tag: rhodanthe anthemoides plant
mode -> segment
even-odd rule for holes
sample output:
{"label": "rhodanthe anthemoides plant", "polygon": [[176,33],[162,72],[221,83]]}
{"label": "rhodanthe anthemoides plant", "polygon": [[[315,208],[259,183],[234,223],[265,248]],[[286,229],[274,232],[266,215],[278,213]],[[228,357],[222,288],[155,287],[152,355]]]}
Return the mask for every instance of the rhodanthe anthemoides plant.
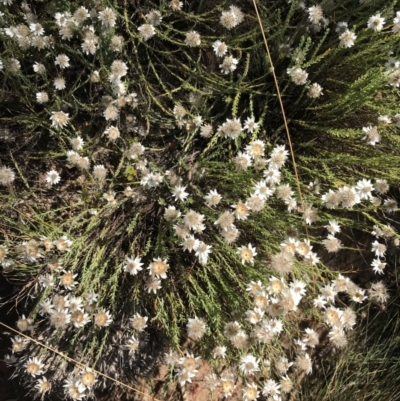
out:
{"label": "rhodanthe anthemoides plant", "polygon": [[[313,362],[323,348],[341,350],[348,347],[360,313],[369,305],[385,306],[389,298],[391,258],[398,246],[398,177],[400,172],[398,91],[400,86],[400,7],[397,1],[280,1],[273,4],[228,1],[151,1],[25,2],[2,0],[0,6],[1,151],[0,158],[0,261],[5,277],[19,289],[12,297],[20,313],[7,362],[16,367],[15,373],[39,397],[62,389],[70,399],[96,398],[111,382],[97,373],[101,372],[129,384],[133,374],[150,379],[157,365],[166,364],[183,393],[205,363],[211,372],[203,379],[211,394],[253,401],[259,397],[276,401],[289,399],[303,376],[313,373]],[[87,367],[79,366],[20,335],[38,339]],[[351,255],[361,253],[363,266],[343,264],[343,254]],[[358,269],[365,269],[367,279],[358,280]],[[270,57],[266,51],[261,28],[269,44]]]}

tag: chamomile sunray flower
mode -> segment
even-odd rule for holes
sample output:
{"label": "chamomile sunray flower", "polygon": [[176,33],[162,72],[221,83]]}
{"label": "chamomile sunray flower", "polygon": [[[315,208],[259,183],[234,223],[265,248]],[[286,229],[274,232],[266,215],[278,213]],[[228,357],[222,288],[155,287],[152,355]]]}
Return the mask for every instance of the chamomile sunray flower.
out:
{"label": "chamomile sunray flower", "polygon": [[379,274],[383,274],[384,272],[385,266],[386,268],[386,263],[382,261],[378,258],[376,258],[372,261],[371,265],[373,269],[374,273]]}
{"label": "chamomile sunray flower", "polygon": [[239,368],[245,375],[250,375],[259,371],[259,365],[260,361],[255,356],[251,354],[248,354],[243,357],[242,357],[240,361]]}
{"label": "chamomile sunray flower", "polygon": [[201,265],[206,265],[208,261],[209,253],[210,255],[212,246],[206,244],[202,241],[198,241],[195,248],[194,247],[195,253],[195,254],[198,258]]}
{"label": "chamomile sunray flower", "polygon": [[152,263],[148,266],[147,270],[149,270],[149,274],[157,278],[164,279],[168,278],[166,274],[169,268],[169,266],[166,259],[156,258],[154,258]]}
{"label": "chamomile sunray flower", "polygon": [[280,246],[283,251],[294,255],[296,252],[297,248],[299,244],[299,241],[292,237],[288,237],[285,241],[280,244]]}
{"label": "chamomile sunray flower", "polygon": [[178,186],[175,186],[172,192],[172,196],[174,196],[176,201],[177,200],[184,201],[188,196],[189,194],[184,190],[186,190],[186,186],[176,185]]}
{"label": "chamomile sunray flower", "polygon": [[75,296],[71,296],[70,298],[69,296],[69,310],[72,312],[83,308],[83,299],[80,297]]}
{"label": "chamomile sunray flower", "polygon": [[72,325],[76,328],[81,328],[83,327],[91,321],[89,314],[81,309],[76,309],[75,311],[71,312],[71,321]]}
{"label": "chamomile sunray flower", "polygon": [[183,250],[191,252],[192,251],[198,246],[199,242],[200,241],[193,236],[194,235],[190,235],[183,239],[183,243],[181,245],[183,248]]}
{"label": "chamomile sunray flower", "polygon": [[52,112],[50,119],[52,122],[52,126],[59,128],[65,127],[68,123],[69,119],[69,114],[61,111],[57,112]]}
{"label": "chamomile sunray flower", "polygon": [[124,346],[129,350],[129,354],[133,355],[134,354],[135,354],[139,347],[140,342],[139,341],[133,334],[128,341],[128,343]]}
{"label": "chamomile sunray flower", "polygon": [[266,170],[264,170],[264,174],[265,180],[268,184],[272,185],[279,184],[281,180],[281,172],[278,170],[270,167]]}
{"label": "chamomile sunray flower", "polygon": [[97,375],[91,368],[87,367],[82,371],[80,373],[80,382],[87,388],[92,388],[93,386],[97,381]]}
{"label": "chamomile sunray flower", "polygon": [[12,183],[15,179],[15,174],[13,170],[9,167],[5,166],[1,166],[3,167],[0,167],[0,185],[5,186],[6,186]]}
{"label": "chamomile sunray flower", "polygon": [[44,365],[40,358],[36,357],[32,357],[34,358],[29,358],[25,365],[26,372],[32,376],[35,377],[40,375],[44,373]]}
{"label": "chamomile sunray flower", "polygon": [[201,42],[201,38],[198,32],[196,31],[191,31],[186,34],[185,43],[187,46],[191,47],[195,47],[200,46]]}
{"label": "chamomile sunray flower", "polygon": [[71,315],[68,309],[66,308],[60,308],[53,310],[50,314],[50,324],[57,330],[61,329],[62,330],[66,329],[69,324],[70,324],[71,320]]}
{"label": "chamomile sunray flower", "polygon": [[50,390],[51,386],[50,382],[48,381],[46,377],[41,377],[43,378],[39,378],[35,386],[35,388],[38,392],[40,394],[44,394],[48,392]]}
{"label": "chamomile sunray flower", "polygon": [[204,320],[196,317],[192,319],[188,318],[187,328],[188,336],[192,339],[196,341],[200,340],[205,334],[207,329],[207,326]]}
{"label": "chamomile sunray flower", "polygon": [[237,220],[246,220],[249,215],[250,210],[246,202],[244,203],[240,201],[235,205],[231,205],[232,208],[234,208],[234,212],[233,212]]}
{"label": "chamomile sunray flower", "polygon": [[147,326],[148,317],[144,316],[142,316],[138,313],[136,313],[130,320],[133,329],[134,329],[138,332],[142,332]]}
{"label": "chamomile sunray flower", "polygon": [[317,309],[324,309],[326,307],[327,301],[323,295],[318,295],[313,301],[313,306]]}
{"label": "chamomile sunray flower", "polygon": [[68,396],[74,400],[81,400],[86,396],[85,392],[86,388],[81,382],[78,377],[65,380],[63,387],[66,389]]}
{"label": "chamomile sunray flower", "polygon": [[243,400],[246,401],[255,401],[259,396],[259,392],[256,383],[246,383],[246,386],[242,389],[243,393]]}
{"label": "chamomile sunray flower", "polygon": [[279,400],[280,398],[280,385],[276,381],[272,379],[268,379],[264,384],[263,388],[262,393],[264,396],[268,396],[273,400]]}
{"label": "chamomile sunray flower", "polygon": [[57,240],[53,241],[53,246],[54,244],[58,251],[62,252],[66,252],[70,250],[70,246],[71,247],[73,242],[66,237],[68,236],[63,235]]}
{"label": "chamomile sunray flower", "polygon": [[235,166],[240,170],[245,170],[252,165],[252,158],[250,154],[243,152],[238,152],[237,156],[235,157],[234,162]]}
{"label": "chamomile sunray flower", "polygon": [[56,57],[55,62],[54,64],[59,66],[62,70],[63,69],[70,67],[70,62],[69,64],[70,58],[64,54],[61,54]]}
{"label": "chamomile sunray flower", "polygon": [[371,16],[368,21],[367,26],[368,28],[373,30],[376,32],[378,32],[382,30],[385,23],[385,18],[381,17],[381,15],[379,12],[378,14]]}
{"label": "chamomile sunray flower", "polygon": [[143,263],[141,263],[141,258],[139,257],[134,257],[136,258],[131,257],[127,257],[125,264],[123,267],[124,271],[128,272],[129,274],[134,275],[138,274],[138,272],[142,270]]}
{"label": "chamomile sunray flower", "polygon": [[359,181],[358,181],[356,186],[355,188],[361,200],[362,199],[367,199],[367,200],[372,198],[372,192],[374,189],[374,187],[370,180],[363,179]]}
{"label": "chamomile sunray flower", "polygon": [[70,139],[70,142],[72,147],[74,151],[78,151],[83,149],[84,141],[81,136],[79,136],[79,135],[75,137]]}
{"label": "chamomile sunray flower", "polygon": [[11,338],[12,344],[12,351],[16,353],[22,352],[25,348],[28,343],[28,340],[18,335],[13,338]]}
{"label": "chamomile sunray flower", "polygon": [[183,221],[185,226],[189,229],[194,229],[198,226],[202,224],[203,224],[205,216],[196,212],[193,210],[189,210],[184,216]]}
{"label": "chamomile sunray flower", "polygon": [[52,185],[54,185],[59,183],[61,179],[60,175],[57,171],[53,170],[50,170],[50,171],[46,173],[46,182],[47,182]]}
{"label": "chamomile sunray flower", "polygon": [[106,135],[110,140],[114,141],[120,137],[120,132],[118,128],[119,127],[111,126],[104,131],[104,135]]}
{"label": "chamomile sunray flower", "polygon": [[246,153],[250,155],[252,158],[256,159],[261,157],[264,155],[265,147],[264,142],[260,140],[255,140],[251,142],[250,143],[250,144],[246,146]]}
{"label": "chamomile sunray flower", "polygon": [[152,293],[155,294],[162,288],[161,284],[161,280],[157,278],[154,276],[150,276],[146,282],[145,287],[148,293]]}
{"label": "chamomile sunray flower", "polygon": [[328,231],[330,234],[335,235],[335,234],[340,232],[341,230],[341,228],[339,224],[336,220],[330,220],[328,225],[324,226]]}
{"label": "chamomile sunray flower", "polygon": [[225,58],[223,60],[222,64],[219,65],[220,70],[221,68],[221,73],[225,74],[226,75],[230,73],[231,72],[235,71],[239,62],[239,60],[230,55],[231,56],[225,56]]}
{"label": "chamomile sunray flower", "polygon": [[103,27],[107,29],[110,28],[114,27],[116,23],[117,16],[114,11],[111,8],[107,7],[106,8],[98,13],[98,18],[100,21]]}
{"label": "chamomile sunray flower", "polygon": [[29,26],[29,28],[33,35],[38,36],[43,36],[45,32],[44,29],[41,24],[37,23],[31,23]]}
{"label": "chamomile sunray flower", "polygon": [[77,274],[73,274],[72,272],[65,271],[63,275],[60,276],[60,285],[64,287],[65,289],[70,290],[74,289],[75,287],[78,283],[75,279],[77,276]]}
{"label": "chamomile sunray flower", "polygon": [[227,53],[228,47],[225,43],[219,40],[218,40],[213,43],[213,49],[217,57],[222,57]]}
{"label": "chamomile sunray flower", "polygon": [[97,313],[94,316],[94,322],[96,326],[100,327],[100,328],[109,326],[112,322],[112,317],[110,312],[103,308],[101,309],[99,309]]}
{"label": "chamomile sunray flower", "polygon": [[177,219],[181,216],[181,212],[178,210],[177,210],[175,206],[171,206],[171,205],[167,207],[164,212],[164,216],[163,216],[166,221],[171,222],[175,221]]}
{"label": "chamomile sunray flower", "polygon": [[214,359],[221,358],[221,359],[225,359],[227,350],[227,347],[225,346],[217,346],[213,349],[212,354]]}
{"label": "chamomile sunray flower", "polygon": [[255,194],[259,196],[264,199],[268,199],[269,197],[273,195],[273,191],[269,185],[268,185],[266,180],[262,180],[258,182],[257,182],[255,186],[254,187]]}
{"label": "chamomile sunray flower", "polygon": [[237,252],[241,260],[242,264],[248,263],[253,264],[254,264],[254,258],[257,254],[256,249],[249,242],[248,246],[242,246],[238,248]]}
{"label": "chamomile sunray flower", "polygon": [[210,190],[209,192],[204,198],[206,202],[207,206],[211,207],[213,206],[217,206],[220,202],[222,200],[222,196],[216,191],[218,190]]}
{"label": "chamomile sunray flower", "polygon": [[260,124],[256,122],[254,117],[248,117],[244,122],[244,124],[243,129],[249,133],[252,133],[259,128]]}
{"label": "chamomile sunray flower", "polygon": [[374,252],[376,257],[384,257],[387,249],[386,245],[378,242],[379,241],[374,241],[372,244],[372,252]]}
{"label": "chamomile sunray flower", "polygon": [[44,288],[50,287],[54,287],[55,283],[54,276],[51,274],[47,274],[39,276],[39,284]]}

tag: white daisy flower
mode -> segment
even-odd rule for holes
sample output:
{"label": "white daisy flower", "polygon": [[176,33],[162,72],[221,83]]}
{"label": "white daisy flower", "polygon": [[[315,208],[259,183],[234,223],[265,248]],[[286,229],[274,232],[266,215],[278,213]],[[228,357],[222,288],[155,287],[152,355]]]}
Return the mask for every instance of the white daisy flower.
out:
{"label": "white daisy flower", "polygon": [[46,173],[46,181],[52,185],[57,184],[60,182],[61,178],[58,172],[54,170],[50,170],[50,171]]}
{"label": "white daisy flower", "polygon": [[260,361],[256,357],[251,354],[248,354],[243,357],[242,357],[240,361],[239,368],[245,375],[250,375],[255,373],[259,371],[259,365]]}
{"label": "white daisy flower", "polygon": [[109,326],[112,322],[112,318],[110,312],[102,308],[95,314],[94,319],[94,323],[99,327],[104,327]]}
{"label": "white daisy flower", "polygon": [[236,69],[239,62],[238,59],[237,59],[232,56],[226,56],[223,61],[222,64],[219,65],[220,70],[221,68],[221,73],[226,74],[228,74]]}
{"label": "white daisy flower", "polygon": [[237,252],[239,255],[241,259],[242,264],[249,263],[254,264],[254,256],[256,256],[257,255],[256,248],[254,248],[249,242],[248,246],[242,246],[238,248]]}
{"label": "white daisy flower", "polygon": [[52,112],[52,117],[51,115],[50,119],[52,122],[52,126],[56,127],[57,128],[61,128],[67,125],[69,120],[69,114],[61,111],[57,112]]}
{"label": "white daisy flower", "polygon": [[44,373],[44,365],[40,359],[36,357],[32,357],[34,358],[29,358],[26,364],[25,365],[26,372],[34,377],[40,375]]}
{"label": "white daisy flower", "polygon": [[218,194],[217,190],[210,190],[208,194],[204,197],[207,205],[208,206],[210,207],[215,206],[219,204],[222,198],[223,197],[219,194]]}
{"label": "white daisy flower", "polygon": [[123,266],[124,271],[125,271],[132,275],[136,275],[138,272],[142,270],[143,263],[141,263],[141,258],[137,257],[133,258],[134,257],[127,257],[124,267]]}
{"label": "white daisy flower", "polygon": [[385,18],[382,18],[380,13],[370,17],[368,21],[367,26],[369,29],[373,29],[376,32],[378,32],[382,30],[385,23]]}
{"label": "white daisy flower", "polygon": [[189,194],[185,191],[186,187],[187,186],[176,185],[178,186],[175,186],[172,192],[172,194],[175,198],[175,200],[178,200],[183,201],[187,198]]}
{"label": "white daisy flower", "polygon": [[62,54],[57,56],[55,61],[55,65],[60,65],[58,66],[62,69],[66,69],[64,68],[70,67],[69,60],[70,60],[69,57],[64,54]]}
{"label": "white daisy flower", "polygon": [[149,40],[152,36],[153,37],[156,33],[154,26],[151,24],[142,24],[138,29],[140,37],[145,41]]}
{"label": "white daisy flower", "polygon": [[245,120],[243,129],[250,133],[253,133],[253,131],[259,128],[259,123],[255,122],[255,118],[253,117],[249,117]]}
{"label": "white daisy flower", "polygon": [[198,241],[195,248],[194,247],[195,253],[195,254],[198,258],[201,265],[206,265],[208,260],[209,255],[211,251],[212,246],[206,244],[202,241]]}
{"label": "white daisy flower", "polygon": [[162,260],[161,258],[154,258],[152,263],[150,263],[149,267],[146,269],[149,270],[149,274],[157,278],[167,279],[167,275],[166,274],[169,268],[169,266],[166,259]]}
{"label": "white daisy flower", "polygon": [[228,47],[225,43],[219,40],[218,40],[214,42],[212,46],[215,53],[218,57],[222,57],[227,53]]}

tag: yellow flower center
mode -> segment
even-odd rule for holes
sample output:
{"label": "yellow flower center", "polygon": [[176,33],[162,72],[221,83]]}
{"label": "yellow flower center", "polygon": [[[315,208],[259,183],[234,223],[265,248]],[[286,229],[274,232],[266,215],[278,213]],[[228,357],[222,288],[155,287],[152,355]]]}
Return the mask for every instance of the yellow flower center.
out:
{"label": "yellow flower center", "polygon": [[79,310],[78,310],[74,312],[73,311],[71,318],[72,316],[72,320],[77,323],[81,323],[82,322],[84,318],[84,314]]}
{"label": "yellow flower center", "polygon": [[248,261],[252,260],[253,256],[253,252],[248,248],[244,248],[241,252],[241,258],[246,261]]}
{"label": "yellow flower center", "polygon": [[22,331],[27,331],[29,327],[29,323],[27,319],[20,319],[19,321],[18,319],[17,325],[21,332]]}
{"label": "yellow flower center", "polygon": [[67,287],[73,285],[74,283],[74,278],[72,273],[67,273],[62,276],[61,281],[62,285]]}
{"label": "yellow flower center", "polygon": [[263,147],[259,144],[253,144],[251,147],[253,154],[256,157],[258,157],[262,156],[263,152]]}
{"label": "yellow flower center", "polygon": [[164,262],[160,261],[155,261],[157,262],[153,262],[153,273],[157,275],[160,275],[166,272],[167,268],[167,266]]}
{"label": "yellow flower center", "polygon": [[283,290],[283,285],[281,281],[279,280],[275,280],[271,282],[270,287],[273,293],[278,294]]}
{"label": "yellow flower center", "polygon": [[222,389],[223,393],[230,393],[232,392],[234,388],[234,384],[233,381],[229,380],[222,382]]}
{"label": "yellow flower center", "polygon": [[82,384],[83,384],[86,386],[92,386],[95,381],[95,375],[91,372],[84,372],[86,373],[82,374],[81,379]]}
{"label": "yellow flower center", "polygon": [[237,215],[244,216],[248,214],[248,207],[243,203],[239,203],[236,208]]}
{"label": "yellow flower center", "polygon": [[246,398],[249,400],[255,400],[257,397],[257,389],[251,387],[246,389]]}
{"label": "yellow flower center", "polygon": [[106,325],[107,323],[108,318],[105,312],[98,312],[95,317],[95,324],[101,327]]}
{"label": "yellow flower center", "polygon": [[33,362],[28,364],[26,369],[28,374],[35,375],[39,372],[40,369],[40,366],[37,364]]}

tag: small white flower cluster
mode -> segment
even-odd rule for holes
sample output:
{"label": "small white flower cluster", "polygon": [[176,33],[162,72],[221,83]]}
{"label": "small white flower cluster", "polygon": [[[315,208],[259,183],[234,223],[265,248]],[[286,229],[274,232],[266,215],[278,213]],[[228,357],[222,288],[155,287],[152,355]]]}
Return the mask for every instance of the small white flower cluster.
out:
{"label": "small white flower cluster", "polygon": [[222,64],[219,65],[220,70],[221,68],[221,73],[226,74],[228,74],[233,71],[236,70],[239,60],[230,55],[229,56],[225,56],[228,51],[228,46],[223,42],[219,40],[218,40],[213,43],[213,49],[217,57],[224,57]]}
{"label": "small white flower cluster", "polygon": [[120,60],[114,60],[110,67],[111,72],[108,78],[111,84],[114,95],[119,96],[117,97],[124,95],[126,91],[125,84],[120,79],[127,74],[128,70],[127,64]]}
{"label": "small white flower cluster", "polygon": [[220,18],[220,22],[222,26],[229,30],[235,27],[240,24],[243,20],[244,16],[241,10],[236,6],[231,5],[233,6],[230,6],[230,11],[223,11]]}
{"label": "small white flower cluster", "polygon": [[384,195],[388,190],[387,180],[376,180],[376,183],[373,185],[370,180],[363,179],[358,181],[356,187],[343,186],[336,191],[330,190],[321,197],[321,198],[324,203],[326,208],[330,209],[334,209],[338,207],[347,208],[351,208],[358,204],[363,200],[369,201],[378,207],[381,202],[379,198],[373,196],[371,192],[375,191],[379,194]]}
{"label": "small white flower cluster", "polygon": [[97,381],[97,376],[95,372],[89,368],[84,369],[86,370],[81,370],[77,376],[73,376],[70,378],[65,380],[63,386],[67,395],[74,400],[81,400],[89,394],[85,391],[90,391]]}
{"label": "small white flower cluster", "polygon": [[149,23],[143,24],[138,28],[139,34],[142,40],[146,41],[153,37],[156,33],[155,27],[160,25],[162,21],[162,17],[161,13],[157,10],[151,10],[147,15],[146,13],[146,18]]}
{"label": "small white flower cluster", "polygon": [[353,46],[355,41],[357,37],[354,32],[350,31],[348,28],[348,24],[345,22],[338,22],[336,29],[337,34],[338,32],[340,42],[340,46],[342,46],[345,48],[349,48]]}
{"label": "small white flower cluster", "polygon": [[[270,276],[266,287],[261,281],[248,283],[247,289],[253,301],[253,308],[246,311],[244,325],[235,320],[225,324],[224,333],[227,342],[239,351],[248,348],[249,344],[255,341],[261,344],[268,344],[278,339],[280,335],[285,329],[285,315],[292,311],[296,311],[299,304],[306,295],[306,283],[295,279],[289,283],[283,278]],[[283,395],[291,391],[293,384],[287,373],[292,367],[298,371],[308,374],[312,373],[312,360],[308,351],[316,347],[320,343],[319,334],[310,327],[304,329],[303,335],[295,341],[297,349],[294,359],[291,363],[284,355],[274,361],[276,372],[281,375],[279,381],[269,377],[263,381],[259,379],[264,373],[264,369],[270,371],[271,361],[261,360],[253,354],[247,353],[241,356],[236,366],[231,364],[229,369],[222,371],[219,377],[212,371],[205,379],[205,383],[211,392],[219,388],[225,397],[231,396],[235,388],[236,377],[239,374],[245,377],[258,377],[257,382],[246,382],[243,391],[244,400],[255,400],[261,391],[264,396],[280,401]],[[349,279],[339,275],[337,279],[322,287],[319,295],[312,301],[314,307],[321,312],[324,321],[330,328],[328,337],[333,346],[340,349],[347,345],[346,331],[352,330],[356,322],[356,314],[351,307],[340,309],[334,306],[337,293],[344,292],[356,303],[362,303],[365,299],[365,292],[353,283]],[[180,359],[174,352],[169,352],[166,356],[166,362],[176,370],[177,377],[183,387],[195,377],[201,362],[200,358],[189,354]],[[199,340],[204,336],[207,326],[201,318],[190,319],[187,325],[189,337],[195,340]],[[213,359],[225,359],[227,355],[227,345],[217,345],[213,351]],[[337,233],[341,229],[335,221],[331,221],[328,227],[330,233]],[[246,322],[250,324],[250,334],[244,328]]]}
{"label": "small white flower cluster", "polygon": [[324,16],[322,7],[318,4],[310,7],[306,10],[308,14],[308,20],[311,24],[310,28],[315,32],[319,32],[322,27],[326,27],[329,23],[329,20],[326,18]]}
{"label": "small white flower cluster", "polygon": [[308,76],[308,73],[304,70],[299,67],[294,66],[294,67],[289,68],[288,67],[287,72],[291,79],[294,84],[298,85],[302,85],[306,84]]}

